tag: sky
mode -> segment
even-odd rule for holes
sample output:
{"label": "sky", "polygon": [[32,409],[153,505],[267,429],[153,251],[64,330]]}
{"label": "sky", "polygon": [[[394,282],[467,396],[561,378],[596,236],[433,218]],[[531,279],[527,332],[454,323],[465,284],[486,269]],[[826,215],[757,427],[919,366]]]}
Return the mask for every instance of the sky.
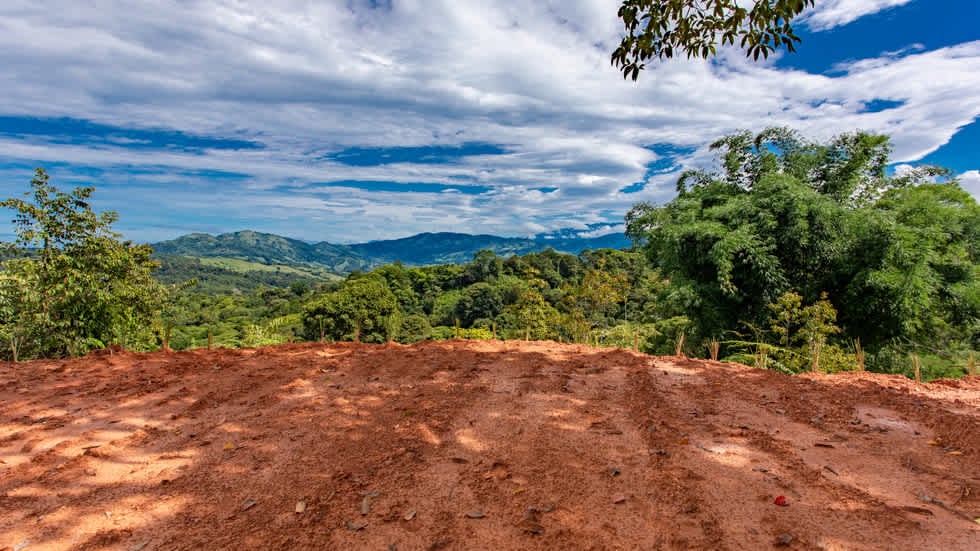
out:
{"label": "sky", "polygon": [[[734,131],[786,125],[817,141],[860,129],[892,136],[894,167],[931,162],[952,168],[964,188],[980,198],[980,4],[975,0],[820,0],[798,20],[799,50],[756,62],[725,49],[712,61],[680,59],[650,63],[637,82],[625,80],[609,60],[623,33],[616,0],[5,0],[0,10],[0,197],[18,197],[28,190],[34,167],[44,167],[57,187],[94,186],[93,206],[119,212],[115,229],[131,240],[153,242],[193,232],[218,233],[249,229],[307,240],[352,243],[441,231],[522,236],[572,229],[583,236],[621,230],[625,213],[637,202],[665,203],[671,199],[680,170],[718,165],[707,144]],[[12,225],[0,219],[0,239],[11,239]]]}

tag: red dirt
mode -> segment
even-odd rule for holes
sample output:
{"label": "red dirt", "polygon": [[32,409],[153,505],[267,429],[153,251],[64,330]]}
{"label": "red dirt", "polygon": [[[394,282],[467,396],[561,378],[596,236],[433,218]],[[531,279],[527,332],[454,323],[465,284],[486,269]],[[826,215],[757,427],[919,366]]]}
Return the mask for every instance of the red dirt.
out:
{"label": "red dirt", "polygon": [[413,345],[302,344],[259,349],[142,354],[123,352],[71,360],[0,363],[0,550],[71,549],[167,550],[176,549],[766,549],[980,549],[980,377],[919,385],[900,377],[860,373],[792,377],[742,366],[551,343],[444,342]]}

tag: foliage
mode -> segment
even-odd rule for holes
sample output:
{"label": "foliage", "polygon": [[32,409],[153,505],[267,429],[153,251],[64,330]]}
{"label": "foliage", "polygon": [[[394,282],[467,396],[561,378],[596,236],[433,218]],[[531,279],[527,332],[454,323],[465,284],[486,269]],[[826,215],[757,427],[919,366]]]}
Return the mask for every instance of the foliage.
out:
{"label": "foliage", "polygon": [[[302,338],[305,331],[302,317],[303,307],[310,300],[311,292],[300,288],[283,288],[259,287],[248,293],[234,293],[214,295],[198,292],[194,285],[188,285],[171,294],[163,312],[172,312],[171,347],[175,349],[195,348],[207,344],[209,333],[216,347],[259,346],[269,340],[280,342],[294,341]],[[288,323],[272,322],[281,318],[288,318]]]}
{"label": "foliage", "polygon": [[792,20],[813,4],[813,0],[757,0],[750,8],[737,0],[624,0],[618,12],[626,33],[619,46],[611,56],[612,63],[622,71],[625,78],[637,79],[646,62],[652,58],[667,59],[682,54],[691,57],[707,58],[717,54],[717,46],[736,45],[757,61],[760,55],[767,59],[769,54],[783,46],[792,53],[799,40],[791,25]]}
{"label": "foliage", "polygon": [[314,339],[349,340],[369,342],[383,342],[395,337],[390,318],[399,312],[397,299],[388,287],[386,281],[378,275],[370,275],[348,280],[340,290],[325,295],[307,306],[303,315],[304,333],[307,338]]}
{"label": "foliage", "polygon": [[559,311],[549,304],[539,292],[533,289],[527,289],[522,293],[517,301],[506,308],[501,318],[501,325],[509,330],[506,334],[507,338],[513,338],[537,340],[546,340],[556,338],[560,317]]}
{"label": "foliage", "polygon": [[52,357],[82,354],[92,349],[118,343],[130,348],[145,349],[155,345],[151,324],[164,295],[163,289],[151,276],[157,264],[151,259],[151,247],[121,241],[110,227],[118,218],[114,212],[94,213],[88,202],[94,188],[81,186],[70,193],[61,192],[51,184],[45,170],[38,168],[31,182],[32,191],[25,193],[29,200],[10,198],[0,204],[15,211],[14,225],[17,239],[3,245],[15,258],[4,262],[0,288],[4,331],[11,355]]}
{"label": "foliage", "polygon": [[[459,328],[458,333],[460,339],[475,340],[489,340],[493,338],[491,330],[484,328]],[[444,326],[433,327],[431,337],[434,340],[448,340],[456,338],[457,332],[457,328]]]}
{"label": "foliage", "polygon": [[[693,331],[700,337],[716,337],[741,328],[770,327],[771,304],[781,304],[772,327],[778,346],[786,351],[803,345],[792,341],[791,332],[806,336],[807,357],[820,364],[818,349],[859,338],[870,352],[898,343],[906,353],[931,345],[951,351],[976,349],[978,339],[980,211],[975,201],[940,169],[927,166],[891,177],[886,172],[890,147],[886,137],[861,133],[839,136],[824,144],[809,142],[784,129],[769,129],[755,136],[744,132],[723,138],[713,145],[721,153],[722,173],[690,172],[679,178],[677,198],[664,206],[636,205],[627,216],[628,234],[643,245],[649,259],[670,278],[674,301],[693,322]],[[792,371],[801,366],[776,353],[774,359],[788,362]]]}
{"label": "foliage", "polygon": [[836,325],[836,311],[824,292],[819,301],[807,306],[803,305],[801,296],[794,292],[785,292],[775,303],[768,305],[771,312],[770,323],[771,332],[776,336],[777,345],[774,349],[773,358],[791,371],[800,372],[809,367],[810,371],[817,371],[821,364],[825,351],[837,370],[856,367],[856,361],[847,359],[845,354],[840,348],[835,346],[830,350],[825,349],[829,337],[841,331]]}
{"label": "foliage", "polygon": [[259,347],[280,344],[292,341],[293,337],[292,332],[289,328],[298,324],[301,320],[299,314],[292,314],[290,315],[271,319],[262,324],[249,324],[245,326],[241,340],[241,346],[246,347]]}
{"label": "foliage", "polygon": [[627,324],[623,323],[607,328],[591,330],[589,340],[601,347],[610,347],[632,349],[636,343],[638,350],[643,351],[651,348],[653,339],[661,335],[654,324]]}
{"label": "foliage", "polygon": [[455,309],[455,317],[465,326],[470,326],[479,320],[492,320],[503,311],[504,305],[502,294],[499,288],[484,281],[480,281],[469,286],[463,290]]}
{"label": "foliage", "polygon": [[432,334],[432,328],[427,317],[421,314],[410,314],[402,319],[397,334],[396,339],[399,343],[406,344],[412,343],[428,339]]}
{"label": "foliage", "polygon": [[690,319],[681,315],[656,320],[651,325],[651,329],[647,332],[645,344],[641,344],[641,351],[658,355],[669,355],[675,353],[675,346],[680,336],[685,334],[690,330],[691,324]]}

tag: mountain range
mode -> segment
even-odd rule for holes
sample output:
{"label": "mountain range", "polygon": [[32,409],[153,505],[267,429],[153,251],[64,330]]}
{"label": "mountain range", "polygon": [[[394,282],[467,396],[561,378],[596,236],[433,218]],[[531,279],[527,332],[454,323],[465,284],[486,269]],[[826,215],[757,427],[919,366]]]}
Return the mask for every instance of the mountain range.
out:
{"label": "mountain range", "polygon": [[544,235],[531,238],[520,238],[454,233],[424,233],[405,238],[346,245],[326,242],[312,243],[272,234],[249,231],[239,231],[218,235],[198,233],[185,235],[175,239],[152,244],[155,253],[162,262],[164,274],[178,263],[186,273],[189,261],[210,271],[249,272],[267,272],[267,276],[291,276],[334,279],[357,270],[366,271],[398,260],[407,266],[419,266],[439,264],[460,264],[472,261],[474,254],[481,250],[491,250],[499,256],[521,255],[551,248],[558,252],[576,254],[586,249],[627,248],[632,244],[621,232],[586,238],[561,235]]}

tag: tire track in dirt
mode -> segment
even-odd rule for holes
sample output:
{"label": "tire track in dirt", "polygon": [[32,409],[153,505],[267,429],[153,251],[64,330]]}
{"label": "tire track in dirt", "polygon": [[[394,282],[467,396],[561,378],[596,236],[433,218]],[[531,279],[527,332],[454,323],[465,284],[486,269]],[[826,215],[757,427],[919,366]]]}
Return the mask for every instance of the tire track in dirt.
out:
{"label": "tire track in dirt", "polygon": [[[0,547],[131,550],[223,548],[349,549],[764,549],[783,542],[790,549],[976,549],[979,527],[963,517],[980,516],[975,469],[980,381],[911,386],[886,376],[860,375],[792,377],[731,365],[551,343],[449,342],[412,345],[302,344],[251,350],[98,356],[65,361],[0,365]],[[773,505],[775,495],[789,497],[790,507]]]}
{"label": "tire track in dirt", "polygon": [[[669,472],[683,473],[697,482],[686,489],[700,505],[698,510],[725,533],[725,544],[717,548],[758,549],[778,542],[805,549],[880,549],[886,546],[881,534],[887,534],[897,548],[971,549],[978,543],[975,527],[963,524],[963,531],[953,534],[944,530],[949,523],[963,523],[964,518],[953,518],[946,510],[924,510],[924,503],[916,505],[913,495],[894,495],[923,481],[901,480],[900,466],[891,459],[867,455],[868,442],[856,452],[849,449],[846,436],[828,431],[822,420],[836,414],[806,398],[814,389],[796,388],[793,397],[819,426],[789,419],[782,408],[766,409],[787,386],[812,386],[816,382],[785,377],[775,373],[734,369],[732,373],[705,370],[704,362],[692,362],[682,359],[659,359],[651,372],[634,372],[632,382],[636,396],[632,408],[638,419],[655,427],[649,442],[666,450],[669,458],[662,467]],[[851,465],[860,465],[864,469],[856,485],[848,470]],[[789,498],[789,507],[776,506],[774,500],[779,495]],[[655,417],[672,419],[655,424]]]}

